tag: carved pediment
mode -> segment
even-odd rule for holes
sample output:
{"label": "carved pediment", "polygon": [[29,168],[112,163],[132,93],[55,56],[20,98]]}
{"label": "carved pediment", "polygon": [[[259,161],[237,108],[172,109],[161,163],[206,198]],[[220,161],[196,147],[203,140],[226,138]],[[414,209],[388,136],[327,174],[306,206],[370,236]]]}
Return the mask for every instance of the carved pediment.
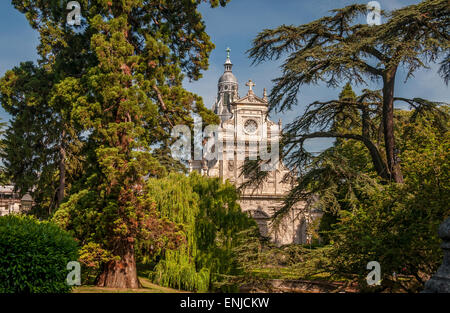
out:
{"label": "carved pediment", "polygon": [[246,95],[246,96],[235,101],[234,102],[235,105],[244,104],[258,105],[262,105],[267,106],[268,103],[263,99],[259,97],[252,93],[250,93]]}
{"label": "carved pediment", "polygon": [[255,95],[253,88],[256,85],[250,79],[246,84],[249,88],[247,95],[245,97],[238,99],[234,101],[234,105],[242,104],[261,105],[267,106],[268,104],[267,99],[266,90],[264,90],[264,98],[261,98]]}

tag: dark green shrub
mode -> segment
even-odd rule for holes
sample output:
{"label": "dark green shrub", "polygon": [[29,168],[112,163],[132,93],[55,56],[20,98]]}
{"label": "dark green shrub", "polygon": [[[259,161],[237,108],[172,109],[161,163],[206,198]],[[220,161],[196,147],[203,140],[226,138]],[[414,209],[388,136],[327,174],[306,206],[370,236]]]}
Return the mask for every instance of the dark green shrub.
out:
{"label": "dark green shrub", "polygon": [[66,284],[66,278],[69,272],[66,268],[68,262],[78,260],[77,243],[69,234],[51,222],[40,222],[36,218],[28,216],[9,215],[0,217],[0,293],[61,293],[70,291],[71,287]]}

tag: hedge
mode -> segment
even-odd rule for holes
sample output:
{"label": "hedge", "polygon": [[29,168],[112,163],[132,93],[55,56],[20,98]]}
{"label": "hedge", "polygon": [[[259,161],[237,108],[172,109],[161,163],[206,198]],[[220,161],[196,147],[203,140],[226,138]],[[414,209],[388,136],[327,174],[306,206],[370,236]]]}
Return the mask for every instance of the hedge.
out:
{"label": "hedge", "polygon": [[30,216],[14,215],[0,216],[0,293],[59,293],[70,292],[71,286],[67,286],[66,279],[69,272],[66,268],[68,262],[78,260],[78,247],[76,242],[67,232],[50,222],[41,222]]}

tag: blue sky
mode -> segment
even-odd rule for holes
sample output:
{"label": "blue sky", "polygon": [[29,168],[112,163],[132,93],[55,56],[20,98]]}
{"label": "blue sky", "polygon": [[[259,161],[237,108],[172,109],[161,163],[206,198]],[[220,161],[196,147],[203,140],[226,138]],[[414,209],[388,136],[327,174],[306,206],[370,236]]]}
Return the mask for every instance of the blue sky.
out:
{"label": "blue sky", "polygon": [[[341,0],[233,0],[224,8],[211,9],[207,4],[201,4],[201,11],[205,20],[208,32],[216,46],[210,57],[210,67],[201,80],[192,83],[186,82],[186,88],[202,96],[206,105],[211,108],[217,92],[217,80],[223,72],[223,64],[225,60],[227,47],[231,48],[231,59],[234,65],[233,71],[239,81],[241,96],[245,95],[247,88],[244,83],[251,79],[257,84],[254,89],[257,94],[262,95],[263,88],[271,89],[272,85],[271,80],[279,76],[279,67],[280,63],[274,62],[265,63],[257,66],[252,66],[251,61],[245,53],[251,46],[251,42],[260,31],[266,28],[273,28],[283,24],[290,24],[297,25],[304,24],[328,14],[329,10],[342,7],[354,3],[365,3],[369,1]],[[13,8],[9,0],[1,0],[0,5],[0,75],[23,61],[31,60],[35,61],[37,57],[36,50],[38,43],[38,35],[29,25],[24,16]],[[420,97],[435,100],[450,102],[450,96],[448,88],[436,73],[437,66],[429,70],[418,71],[413,79],[404,84],[404,72],[397,76],[396,95],[409,98]],[[272,119],[276,121],[281,117],[284,125],[303,112],[305,105],[316,100],[328,100],[336,97],[341,89],[331,89],[323,85],[303,87],[298,97],[300,103],[293,111],[282,114],[273,114]],[[414,0],[379,0],[382,9],[389,10],[421,2]],[[330,140],[323,139],[309,141],[310,151],[321,151],[329,144]],[[4,110],[0,107],[0,117],[4,120],[8,118]],[[380,88],[376,84],[369,88]]]}

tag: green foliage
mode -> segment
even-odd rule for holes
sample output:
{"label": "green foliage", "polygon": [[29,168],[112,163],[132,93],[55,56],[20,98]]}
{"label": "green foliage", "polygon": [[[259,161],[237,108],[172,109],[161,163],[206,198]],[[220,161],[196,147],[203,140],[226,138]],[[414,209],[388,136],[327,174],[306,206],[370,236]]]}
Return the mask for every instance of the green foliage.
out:
{"label": "green foliage", "polygon": [[[238,272],[236,260],[233,250],[240,237],[239,232],[254,225],[254,221],[241,211],[240,207],[237,203],[237,194],[234,186],[228,183],[222,184],[219,178],[206,178],[194,173],[189,176],[178,174],[171,174],[167,177],[162,179],[150,179],[147,183],[148,192],[156,201],[158,211],[172,222],[182,225],[186,236],[186,242],[181,248],[175,251],[161,251],[161,258],[155,268],[152,278],[157,283],[172,287],[186,290],[207,291],[225,276],[234,274]],[[152,262],[143,251],[143,262]],[[145,243],[141,243],[142,250]]]}
{"label": "green foliage", "polygon": [[[438,225],[449,215],[448,204],[450,200],[449,161],[450,146],[448,105],[415,98],[413,101],[405,100],[415,108],[410,111],[396,110],[394,114],[395,124],[395,135],[399,149],[397,157],[404,171],[404,184],[395,184],[383,179],[378,173],[369,150],[364,148],[364,143],[344,136],[336,140],[333,146],[317,156],[308,155],[309,162],[305,163],[296,184],[287,197],[286,204],[275,216],[282,216],[292,204],[306,196],[316,197],[314,205],[324,212],[319,231],[326,246],[314,253],[310,253],[291,268],[302,277],[312,277],[324,271],[331,279],[343,278],[349,281],[357,281],[362,291],[419,291],[425,282],[436,270],[442,259],[439,239],[436,234]],[[360,131],[364,136],[364,111],[360,109],[359,113],[350,106],[343,105],[331,121],[332,131],[347,134]],[[371,131],[366,134],[381,152],[384,147],[376,130],[381,128],[376,102],[365,127]],[[369,261],[380,261],[383,279],[381,286],[377,288],[367,288],[366,277],[368,273],[366,266]],[[304,118],[321,123],[323,117],[318,115],[332,108],[319,102],[317,109],[309,111]],[[351,88],[347,85],[340,95],[340,100],[354,98]]]}
{"label": "green foliage", "polygon": [[150,278],[156,283],[163,286],[171,287],[183,290],[202,292],[207,292],[210,287],[210,271],[206,268],[201,268],[198,272],[195,265],[192,260],[192,257],[188,254],[189,250],[187,247],[182,247],[182,252],[174,251],[170,251],[165,254],[164,259],[157,264]]}
{"label": "green foliage", "polygon": [[[99,273],[107,261],[120,260],[120,258],[109,249],[110,236],[110,230],[102,227],[104,220],[113,215],[117,205],[113,200],[100,196],[94,191],[83,190],[72,195],[56,212],[52,218],[52,221],[70,232],[73,236],[79,240],[81,248],[80,253],[80,261],[90,273],[85,278],[89,281],[95,278],[95,273]],[[138,215],[135,211],[134,229],[130,230],[136,232],[136,238],[144,241],[156,251],[163,247],[170,249],[176,248],[178,243],[182,241],[183,234],[178,226],[170,221],[166,218],[161,218],[155,206],[155,201],[146,193],[142,193],[137,200],[141,210]],[[119,234],[125,234],[129,229],[124,225],[116,222],[113,232]],[[99,212],[98,207],[105,207],[104,212]],[[132,212],[134,207],[127,208]],[[149,254],[155,251],[149,250]]]}
{"label": "green foliage", "polygon": [[223,286],[236,286],[256,292],[273,292],[273,286],[266,280],[273,279],[292,279],[296,280],[300,279],[311,280],[335,280],[343,278],[332,274],[329,270],[332,261],[327,254],[330,248],[313,245],[300,245],[294,244],[290,245],[278,246],[260,237],[259,232],[257,227],[252,227],[241,232],[239,238],[239,243],[233,248],[240,271],[237,275],[229,275],[219,284]]}
{"label": "green foliage", "polygon": [[[362,148],[359,142],[350,140],[337,140],[333,147],[313,158],[294,191],[319,196],[314,204],[324,212],[319,231],[326,246],[308,251],[300,247],[292,261],[283,264],[282,259],[289,260],[284,252],[263,244],[256,238],[246,237],[246,242],[237,253],[248,275],[236,278],[243,284],[264,286],[264,278],[291,278],[344,280],[348,282],[357,282],[361,291],[370,292],[382,291],[393,292],[418,292],[423,288],[423,284],[437,269],[442,260],[441,240],[437,236],[437,227],[449,215],[448,204],[450,200],[450,142],[448,106],[441,106],[439,112],[432,110],[395,111],[396,130],[400,151],[399,156],[405,175],[405,184],[387,183],[379,178],[374,170],[368,152]],[[366,277],[368,273],[366,266],[369,261],[378,261],[381,265],[382,282],[380,287],[367,287]],[[341,127],[345,120],[336,119],[336,128]]]}
{"label": "green foliage", "polygon": [[[360,180],[368,173],[362,169],[354,180],[342,181],[333,188],[323,188],[320,192],[323,197],[319,203],[325,211],[337,217],[336,222],[322,229],[327,230],[327,238],[332,243],[326,257],[334,261],[326,268],[335,274],[359,281],[359,286],[364,290],[370,291],[379,290],[396,291],[400,290],[412,292],[420,291],[424,283],[436,270],[442,259],[442,253],[440,249],[440,240],[437,236],[437,227],[449,215],[448,206],[450,199],[449,153],[450,149],[449,120],[442,120],[432,112],[396,111],[398,137],[402,139],[399,144],[402,150],[400,157],[405,173],[405,184],[381,184],[374,178]],[[382,285],[378,288],[366,288],[365,277],[368,273],[364,266],[370,261],[377,261],[381,264],[382,276]],[[354,159],[345,159],[350,168],[358,168],[358,156],[354,153]],[[334,160],[346,157],[339,154],[342,143],[336,146]],[[344,143],[347,151],[352,151],[351,143]],[[351,197],[346,196],[350,187]],[[448,107],[441,109],[448,112]]]}
{"label": "green foliage", "polygon": [[319,229],[319,234],[323,244],[325,244],[325,245],[330,243],[330,238],[329,231],[332,230],[333,225],[335,225],[338,221],[338,217],[334,214],[328,211],[326,211],[322,216],[320,220]]}
{"label": "green foliage", "polygon": [[93,242],[89,242],[81,248],[79,252],[79,261],[82,266],[82,285],[90,285],[94,284],[96,279],[99,275],[101,273],[102,265],[107,263],[113,259],[113,258],[110,252],[102,248],[101,245]]}
{"label": "green foliage", "polygon": [[347,83],[339,95],[339,99],[342,100],[346,100],[348,101],[355,100],[357,97],[355,93],[352,88],[350,83]]}
{"label": "green foliage", "polygon": [[76,241],[67,233],[51,222],[40,222],[32,217],[12,215],[0,217],[0,293],[60,293],[69,292],[72,288],[65,282],[69,272],[66,268],[68,262],[78,260],[78,247]]}
{"label": "green foliage", "polygon": [[[442,254],[440,248],[440,242],[435,230],[448,214],[447,206],[429,204],[423,207],[423,203],[427,198],[435,202],[434,198],[424,194],[417,190],[407,190],[392,188],[383,188],[371,195],[367,195],[366,201],[362,201],[358,209],[351,212],[342,211],[339,223],[333,235],[333,243],[329,258],[335,260],[332,265],[333,271],[349,278],[358,280],[361,289],[370,289],[365,282],[367,271],[364,265],[371,261],[377,261],[381,264],[382,276],[381,287],[374,290],[383,290],[394,291],[401,290],[413,292],[420,291],[424,283],[436,270],[442,259]],[[447,194],[447,204],[449,199]],[[393,273],[397,274],[396,278]]]}
{"label": "green foliage", "polygon": [[[4,161],[3,167],[18,191],[22,194],[30,192],[38,205],[45,211],[39,216],[48,217],[50,213],[57,205],[57,192],[59,185],[59,167],[62,160],[61,149],[64,141],[64,148],[67,153],[67,159],[71,161],[73,168],[77,164],[73,155],[79,148],[79,144],[74,134],[69,131],[69,127],[65,126],[60,109],[53,105],[50,98],[58,93],[54,84],[54,75],[36,66],[31,62],[26,62],[8,72],[1,78],[0,91],[0,101],[3,107],[12,117],[10,124],[6,131],[4,141],[4,148],[1,154]],[[75,171],[67,169],[71,174]],[[40,212],[39,208],[35,208],[36,212]]]}

